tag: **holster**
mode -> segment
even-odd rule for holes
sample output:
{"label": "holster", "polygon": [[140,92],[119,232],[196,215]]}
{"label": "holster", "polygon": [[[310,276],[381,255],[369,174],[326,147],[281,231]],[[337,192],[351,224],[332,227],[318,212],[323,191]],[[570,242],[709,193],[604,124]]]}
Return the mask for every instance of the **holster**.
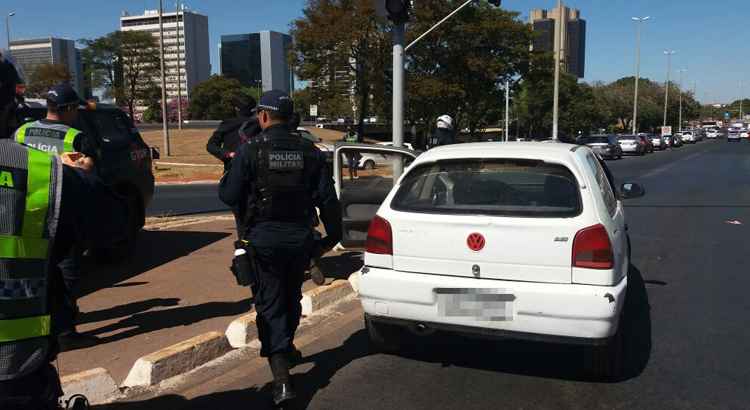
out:
{"label": "holster", "polygon": [[234,242],[235,250],[245,250],[243,254],[234,256],[232,262],[230,269],[234,275],[239,286],[254,286],[257,281],[257,273],[256,254],[252,246],[246,241],[241,240]]}

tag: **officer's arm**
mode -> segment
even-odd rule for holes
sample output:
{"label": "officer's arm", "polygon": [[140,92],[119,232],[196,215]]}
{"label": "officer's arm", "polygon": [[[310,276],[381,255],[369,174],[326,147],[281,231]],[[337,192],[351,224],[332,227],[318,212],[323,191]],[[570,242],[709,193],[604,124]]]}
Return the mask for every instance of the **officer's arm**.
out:
{"label": "officer's arm", "polygon": [[233,166],[229,170],[221,179],[219,187],[219,198],[226,204],[231,207],[237,206],[243,202],[247,196],[248,185],[250,180],[250,173],[252,170],[250,166],[250,154],[251,152],[249,144],[244,144],[232,161]]}
{"label": "officer's arm", "polygon": [[[317,192],[315,196],[315,206],[319,208],[321,221],[323,222],[327,236],[323,239],[321,244],[323,249],[328,249],[332,248],[342,240],[342,212],[340,203],[335,190],[334,181],[330,171],[330,167],[326,166],[321,167]],[[321,152],[321,163],[326,164],[325,158]]]}
{"label": "officer's arm", "polygon": [[206,148],[208,152],[218,159],[223,161],[227,161],[227,151],[223,148],[224,140],[224,134],[228,131],[226,130],[227,126],[226,121],[223,121],[209,139]]}
{"label": "officer's arm", "polygon": [[95,161],[99,159],[98,157],[99,151],[98,146],[92,138],[86,134],[80,133],[75,139],[73,143],[73,147],[76,152],[82,153],[86,156],[94,159]]}

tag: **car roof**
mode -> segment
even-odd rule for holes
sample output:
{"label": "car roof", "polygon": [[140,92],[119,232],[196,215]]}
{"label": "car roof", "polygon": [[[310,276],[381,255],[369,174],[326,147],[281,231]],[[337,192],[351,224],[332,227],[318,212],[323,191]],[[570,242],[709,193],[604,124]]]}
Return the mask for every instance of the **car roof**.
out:
{"label": "car roof", "polygon": [[572,157],[572,153],[583,146],[558,142],[549,144],[530,142],[480,142],[478,143],[465,143],[440,146],[427,151],[417,158],[418,163],[455,159],[486,158],[522,158],[567,161]]}

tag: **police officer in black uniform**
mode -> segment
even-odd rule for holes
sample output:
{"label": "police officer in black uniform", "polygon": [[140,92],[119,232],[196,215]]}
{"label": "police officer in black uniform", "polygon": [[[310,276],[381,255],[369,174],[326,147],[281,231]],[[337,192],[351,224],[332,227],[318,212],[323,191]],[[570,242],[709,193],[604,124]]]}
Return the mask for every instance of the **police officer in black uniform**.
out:
{"label": "police officer in black uniform", "polygon": [[[62,393],[58,374],[51,363],[55,360],[58,349],[56,336],[60,330],[60,312],[65,310],[65,287],[59,263],[69,255],[72,244],[85,240],[111,244],[126,236],[127,203],[110,191],[93,173],[93,161],[76,153],[53,156],[17,143],[10,139],[11,134],[3,126],[0,130],[0,203],[4,204],[0,220],[0,294],[0,409],[58,409],[57,402]],[[18,106],[14,94],[0,93],[0,112]],[[6,74],[0,71],[0,91],[8,79]]]}
{"label": "police officer in black uniform", "polygon": [[[257,315],[258,334],[262,345],[260,356],[268,358],[273,377],[273,400],[277,406],[295,397],[289,374],[290,363],[301,359],[301,354],[294,346],[294,335],[301,317],[301,286],[304,280],[304,271],[309,266],[310,258],[322,255],[338,243],[341,237],[341,209],[324,155],[310,141],[291,135],[288,127],[293,111],[293,103],[287,94],[273,89],[261,97],[257,115],[263,131],[258,137],[241,147],[230,169],[221,182],[220,199],[230,206],[248,202],[249,223],[244,234],[255,260],[255,283],[252,287]],[[315,241],[310,221],[315,207],[319,208],[328,237]]]}

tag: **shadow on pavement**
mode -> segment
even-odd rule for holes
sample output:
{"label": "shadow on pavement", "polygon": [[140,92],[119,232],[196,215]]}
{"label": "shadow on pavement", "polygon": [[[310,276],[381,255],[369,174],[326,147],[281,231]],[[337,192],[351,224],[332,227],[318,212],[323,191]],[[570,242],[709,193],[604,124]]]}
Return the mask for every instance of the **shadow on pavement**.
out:
{"label": "shadow on pavement", "polygon": [[124,305],[120,305],[105,309],[89,312],[82,312],[77,319],[77,324],[93,323],[120,318],[144,312],[156,307],[178,306],[180,299],[176,298],[155,298],[131,303]]}
{"label": "shadow on pavement", "polygon": [[201,409],[229,409],[244,408],[256,410],[272,409],[273,407],[270,401],[270,390],[263,389],[259,390],[251,388],[244,390],[237,390],[210,394],[192,399],[187,399],[182,396],[174,395],[168,395],[144,401],[120,403],[116,403],[105,405],[91,406],[92,410],[183,410],[192,409],[196,410]]}
{"label": "shadow on pavement", "polygon": [[121,264],[111,265],[96,265],[91,258],[85,258],[83,268],[85,273],[81,283],[79,298],[101,289],[107,288],[159,266],[170,262],[223,239],[232,234],[224,232],[165,231],[143,231],[140,235],[135,253],[136,257],[131,258]]}
{"label": "shadow on pavement", "polygon": [[251,306],[251,298],[236,302],[210,302],[202,304],[138,313],[134,314],[115,323],[86,332],[87,335],[97,335],[124,330],[116,334],[105,337],[100,337],[101,344],[129,338],[142,334],[180,326],[187,326],[201,321],[218,317],[237,316],[248,312]]}
{"label": "shadow on pavement", "polygon": [[340,255],[325,257],[321,258],[320,263],[321,264],[320,268],[327,278],[338,279],[348,279],[348,276],[354,272],[360,270],[363,265],[363,254],[360,252],[347,252]]}

